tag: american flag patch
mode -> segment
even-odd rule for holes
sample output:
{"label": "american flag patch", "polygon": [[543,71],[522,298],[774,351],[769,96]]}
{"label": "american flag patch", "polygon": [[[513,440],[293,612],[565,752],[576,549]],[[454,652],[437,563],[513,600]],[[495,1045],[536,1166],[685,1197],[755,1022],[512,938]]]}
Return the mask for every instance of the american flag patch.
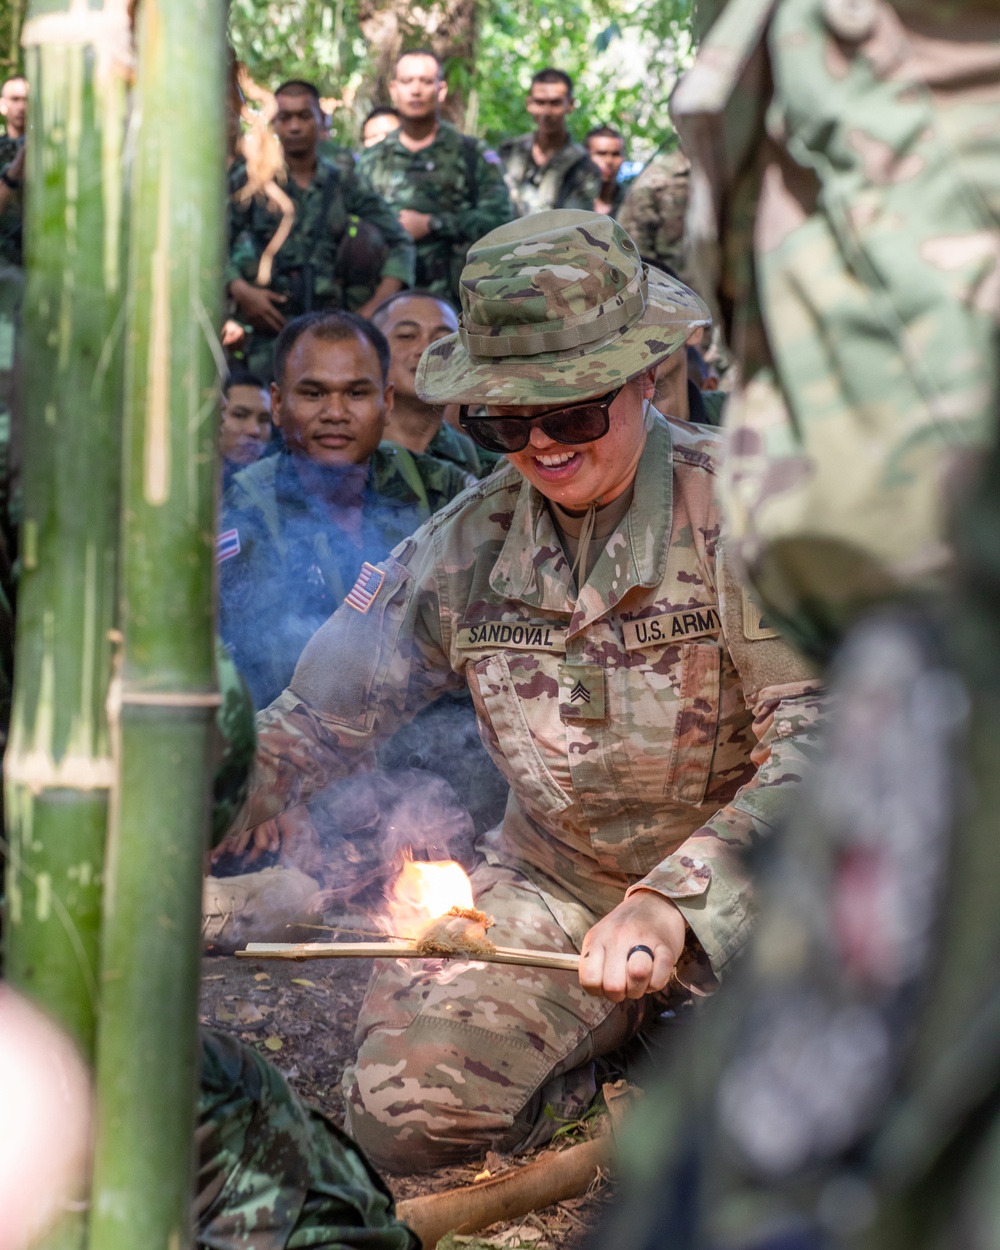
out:
{"label": "american flag patch", "polygon": [[239,554],[241,548],[238,529],[234,528],[221,533],[218,537],[216,547],[216,564],[221,563]]}
{"label": "american flag patch", "polygon": [[346,597],[345,603],[363,614],[368,612],[385,579],[385,573],[366,561],[362,566],[357,580],[352,589]]}

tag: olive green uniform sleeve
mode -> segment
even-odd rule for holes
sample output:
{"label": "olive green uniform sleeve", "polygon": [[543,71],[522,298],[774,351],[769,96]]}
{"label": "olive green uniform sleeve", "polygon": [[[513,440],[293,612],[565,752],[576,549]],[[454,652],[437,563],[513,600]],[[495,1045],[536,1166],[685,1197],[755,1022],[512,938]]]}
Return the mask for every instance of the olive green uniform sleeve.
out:
{"label": "olive green uniform sleeve", "polygon": [[753,732],[758,742],[751,755],[757,774],[731,801],[629,890],[649,889],[669,897],[678,906],[711,965],[712,972],[719,977],[744,944],[754,920],[750,857],[755,845],[783,824],[817,755],[822,704],[822,683],[803,659],[766,626],[724,558],[720,544],[716,561],[720,611],[726,643],[743,683],[746,704],[753,714]]}
{"label": "olive green uniform sleeve", "polygon": [[423,527],[377,567],[383,577],[365,612],[346,602],[316,633],[303,651],[288,689],[257,717],[258,744],[248,809],[241,824],[250,828],[308,799],[331,781],[344,776],[369,756],[372,749],[444,692],[465,689],[464,675],[454,672],[449,657],[434,557],[434,533]]}
{"label": "olive green uniform sleeve", "polygon": [[383,235],[389,251],[380,274],[381,278],[396,278],[408,287],[415,283],[415,245],[407,231],[400,225],[396,215],[383,198],[372,186],[366,177],[360,177],[342,172],[345,203],[350,212],[379,229]]}

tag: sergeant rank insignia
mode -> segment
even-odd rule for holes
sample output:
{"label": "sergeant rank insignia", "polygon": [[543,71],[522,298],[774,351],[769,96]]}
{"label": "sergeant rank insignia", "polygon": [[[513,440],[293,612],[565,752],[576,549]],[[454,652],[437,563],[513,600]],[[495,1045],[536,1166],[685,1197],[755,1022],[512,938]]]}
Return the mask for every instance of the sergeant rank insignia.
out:
{"label": "sergeant rank insignia", "polygon": [[353,587],[346,597],[345,603],[354,609],[364,614],[368,612],[385,579],[385,573],[369,563],[365,562]]}
{"label": "sergeant rank insignia", "polygon": [[559,710],[562,721],[600,721],[606,718],[605,675],[602,666],[578,661],[567,661],[559,665]]}

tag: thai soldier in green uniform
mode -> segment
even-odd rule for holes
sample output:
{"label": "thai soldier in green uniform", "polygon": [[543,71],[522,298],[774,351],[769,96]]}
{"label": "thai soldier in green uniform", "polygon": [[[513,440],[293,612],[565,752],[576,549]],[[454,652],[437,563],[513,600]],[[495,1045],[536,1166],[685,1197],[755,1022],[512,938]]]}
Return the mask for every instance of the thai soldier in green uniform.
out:
{"label": "thai soldier in green uniform", "polygon": [[382,442],[386,413],[392,403],[392,384],[388,380],[389,351],[383,335],[374,326],[350,313],[315,313],[287,324],[274,352],[278,375],[272,387],[273,418],[284,439],[285,452],[258,461],[235,475],[223,500],[218,547],[221,633],[250,689],[257,708],[265,706],[284,689],[305,643],[347,595],[364,560],[378,560],[474,479],[469,474],[428,456],[415,455],[395,444]]}
{"label": "thai soldier in green uniform", "polygon": [[432,455],[478,477],[493,468],[492,462],[486,467],[481,463],[476,444],[466,435],[445,422],[441,407],[425,403],[416,393],[415,386],[418,364],[424,350],[433,342],[458,332],[458,318],[453,308],[447,301],[428,292],[413,290],[399,293],[383,303],[373,314],[372,320],[386,336],[391,352],[390,379],[394,386],[393,408],[387,418],[385,437],[415,453]]}
{"label": "thai soldier in green uniform", "polygon": [[439,61],[433,53],[422,51],[404,53],[398,60],[388,89],[399,116],[399,127],[362,153],[359,167],[395,212],[416,243],[416,285],[457,303],[458,281],[469,245],[478,237],[514,217],[499,157],[484,142],[462,134],[438,116],[447,92]]}
{"label": "thai soldier in green uniform", "polygon": [[270,389],[260,378],[248,373],[237,371],[227,377],[221,389],[221,423],[219,448],[222,465],[222,491],[224,495],[236,473],[261,458],[268,448],[272,433]]}
{"label": "thai soldier in green uniform", "polygon": [[497,944],[581,952],[580,975],[475,965],[385,964],[375,973],[358,1021],[358,1059],[345,1076],[350,1129],[377,1162],[410,1169],[544,1142],[562,1118],[581,1115],[595,1094],[593,1059],[623,1044],[657,1008],[649,995],[672,985],[677,996],[713,990],[745,940],[753,914],[746,852],[780,820],[811,751],[818,712],[818,683],[759,620],[726,567],[713,488],[721,444],[716,433],[668,423],[649,407],[655,365],[709,320],[702,302],[679,283],[642,267],[633,244],[612,219],[595,213],[556,212],[503,226],[475,244],[464,272],[462,330],[430,346],[418,372],[418,392],[429,402],[486,405],[463,424],[483,444],[506,453],[511,464],[469,490],[380,563],[366,563],[344,604],[307,645],[288,689],[258,719],[259,743],[246,819],[247,832],[353,768],[376,742],[446,691],[471,690],[484,744],[512,789],[503,823],[485,838],[473,881],[478,906],[495,918]]}
{"label": "thai soldier in green uniform", "polygon": [[565,120],[575,107],[572,78],[562,70],[547,67],[533,77],[526,106],[536,125],[535,131],[504,142],[499,149],[506,180],[517,214],[522,216],[541,211],[564,208],[592,211],[600,192],[602,176],[583,146],[571,141]]}
{"label": "thai soldier in green uniform", "polygon": [[22,265],[22,201],[25,158],[25,141],[27,118],[28,82],[22,76],[16,75],[6,79],[0,87],[0,115],[4,118],[5,132],[0,138],[0,264]]}
{"label": "thai soldier in green uniform", "polygon": [[[274,342],[285,321],[308,311],[345,308],[365,314],[390,294],[413,283],[413,243],[388,206],[362,177],[317,155],[322,116],[317,93],[308,83],[290,82],[276,91],[278,110],[273,123],[284,152],[288,177],[277,202],[262,193],[243,206],[238,195],[246,168],[234,171],[227,284],[239,318],[253,328],[253,337],[244,357],[247,370],[270,379]],[[351,252],[359,222],[381,232],[385,252],[374,270],[378,278],[372,293],[368,273],[359,274]]]}

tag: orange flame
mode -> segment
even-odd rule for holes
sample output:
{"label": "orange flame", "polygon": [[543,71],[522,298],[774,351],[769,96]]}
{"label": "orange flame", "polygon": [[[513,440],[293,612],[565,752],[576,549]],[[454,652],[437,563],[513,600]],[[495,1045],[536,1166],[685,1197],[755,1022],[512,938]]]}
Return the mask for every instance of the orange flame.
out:
{"label": "orange flame", "polygon": [[422,862],[407,859],[392,886],[389,907],[391,930],[399,937],[418,938],[431,922],[445,915],[454,907],[472,909],[474,905],[471,884],[461,865],[453,861]]}

